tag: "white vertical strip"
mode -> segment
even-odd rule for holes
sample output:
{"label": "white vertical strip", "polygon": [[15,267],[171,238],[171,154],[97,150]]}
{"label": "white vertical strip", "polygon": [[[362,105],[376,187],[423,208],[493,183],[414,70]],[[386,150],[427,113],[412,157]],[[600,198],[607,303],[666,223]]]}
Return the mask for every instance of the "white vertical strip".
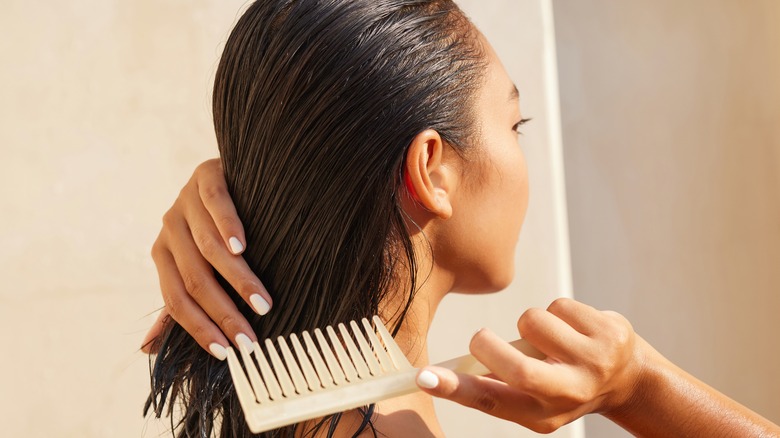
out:
{"label": "white vertical strip", "polygon": [[[553,202],[556,238],[557,269],[559,285],[559,295],[566,297],[573,297],[570,245],[566,199],[565,179],[562,144],[562,130],[560,112],[560,103],[556,44],[552,0],[540,0],[543,35],[543,65],[545,80],[545,101],[547,105],[547,124],[552,182]],[[580,418],[570,425],[571,438],[585,438],[584,418]]]}
{"label": "white vertical strip", "polygon": [[557,270],[559,278],[560,295],[566,297],[573,297],[571,266],[565,186],[564,164],[563,160],[558,75],[556,45],[553,12],[552,0],[540,0],[543,31],[543,66],[545,78],[545,101],[547,105],[547,130],[549,137],[550,162],[553,188],[553,202],[556,236]]}

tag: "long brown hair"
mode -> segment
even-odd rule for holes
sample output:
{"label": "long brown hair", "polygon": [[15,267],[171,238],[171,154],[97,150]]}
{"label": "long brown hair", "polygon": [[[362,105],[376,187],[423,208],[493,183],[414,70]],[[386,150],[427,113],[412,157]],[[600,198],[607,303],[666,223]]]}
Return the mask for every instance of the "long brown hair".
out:
{"label": "long brown hair", "polygon": [[[227,183],[246,232],[248,248],[243,257],[273,295],[274,309],[260,318],[223,279],[219,279],[261,340],[373,315],[393,285],[395,266],[403,264],[407,273],[408,298],[389,323],[397,330],[412,300],[416,286],[415,256],[400,203],[402,188],[400,174],[407,147],[418,132],[433,128],[454,148],[465,148],[473,134],[472,100],[485,62],[473,26],[451,0],[264,0],[253,3],[236,24],[226,44],[216,76],[213,99],[215,129]],[[209,436],[215,428],[215,417],[222,415],[220,437],[249,437],[226,366],[203,351],[179,325],[172,321],[162,337],[152,373],[152,391],[143,412],[153,406],[156,416],[162,415],[167,397],[179,398],[183,408],[179,436]],[[270,436],[294,436],[295,425],[266,434]]]}

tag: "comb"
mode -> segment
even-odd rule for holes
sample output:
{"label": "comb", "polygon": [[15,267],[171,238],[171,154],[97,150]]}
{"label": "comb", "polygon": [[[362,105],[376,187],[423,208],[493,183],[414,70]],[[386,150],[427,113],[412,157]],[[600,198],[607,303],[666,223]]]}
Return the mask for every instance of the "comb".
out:
{"label": "comb", "polygon": [[[378,316],[373,316],[373,326],[365,319],[361,319],[362,327],[355,321],[337,326],[338,332],[331,326],[326,327],[325,333],[315,328],[313,336],[305,331],[299,336],[291,333],[288,340],[280,336],[275,343],[270,339],[266,339],[263,346],[254,341],[252,352],[244,345],[239,347],[241,362],[232,347],[228,347],[228,365],[247,424],[253,434],[355,408],[386,399],[419,391],[415,381],[418,370],[411,365]],[[458,372],[476,375],[486,375],[490,371],[469,354],[434,365]],[[543,359],[544,355],[520,338],[510,344],[528,356]]]}

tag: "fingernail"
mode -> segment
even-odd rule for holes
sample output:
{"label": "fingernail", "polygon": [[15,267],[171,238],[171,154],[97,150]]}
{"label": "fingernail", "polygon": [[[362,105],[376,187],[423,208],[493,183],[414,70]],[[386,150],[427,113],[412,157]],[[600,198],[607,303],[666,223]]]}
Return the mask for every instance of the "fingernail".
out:
{"label": "fingernail", "polygon": [[482,331],[485,328],[483,327],[481,328],[480,328],[473,332],[473,334],[471,335],[471,339],[472,338]]}
{"label": "fingernail", "polygon": [[216,357],[217,359],[221,360],[225,360],[227,357],[227,351],[225,347],[217,343],[212,343],[209,345],[209,349],[212,355]]}
{"label": "fingernail", "polygon": [[245,334],[241,333],[239,333],[236,337],[236,342],[239,346],[243,346],[244,347],[250,352],[254,350],[254,345],[250,338]]}
{"label": "fingernail", "polygon": [[439,383],[439,379],[437,375],[427,370],[423,370],[417,377],[417,383],[420,387],[428,389],[433,389],[437,387]]}
{"label": "fingernail", "polygon": [[261,295],[257,294],[250,295],[250,302],[252,306],[256,312],[261,315],[266,315],[270,309],[270,305]]}
{"label": "fingernail", "polygon": [[244,247],[237,237],[230,237],[229,240],[230,249],[234,255],[238,255],[239,254],[243,251]]}

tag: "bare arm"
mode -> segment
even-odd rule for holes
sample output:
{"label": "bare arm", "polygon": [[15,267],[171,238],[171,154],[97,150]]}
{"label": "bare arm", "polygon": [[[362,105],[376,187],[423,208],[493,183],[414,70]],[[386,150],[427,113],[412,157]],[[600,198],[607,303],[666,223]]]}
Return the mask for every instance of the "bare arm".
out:
{"label": "bare arm", "polygon": [[647,352],[645,369],[634,392],[634,396],[622,406],[603,415],[635,435],[645,437],[655,437],[668,436],[670,430],[674,430],[675,436],[697,437],[738,436],[763,437],[780,437],[780,427],[717,391],[679,368],[642,341]]}

